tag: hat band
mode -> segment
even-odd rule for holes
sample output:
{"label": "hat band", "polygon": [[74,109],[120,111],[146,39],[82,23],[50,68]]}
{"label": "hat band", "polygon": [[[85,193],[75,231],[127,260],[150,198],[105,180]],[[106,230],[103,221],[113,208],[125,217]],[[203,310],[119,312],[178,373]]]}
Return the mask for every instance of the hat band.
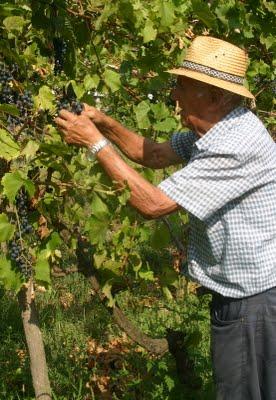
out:
{"label": "hat band", "polygon": [[184,67],[191,70],[203,73],[209,76],[221,79],[227,81],[242,85],[243,85],[243,78],[238,76],[223,72],[217,70],[206,66],[189,61],[184,61],[182,65],[182,67]]}

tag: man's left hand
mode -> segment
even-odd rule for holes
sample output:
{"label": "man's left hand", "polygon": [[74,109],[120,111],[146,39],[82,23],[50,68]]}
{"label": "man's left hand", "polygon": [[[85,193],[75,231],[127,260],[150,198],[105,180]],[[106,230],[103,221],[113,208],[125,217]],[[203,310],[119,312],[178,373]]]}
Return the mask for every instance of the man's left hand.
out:
{"label": "man's left hand", "polygon": [[70,112],[66,110],[61,110],[58,117],[54,119],[60,131],[64,134],[64,139],[67,143],[76,145],[81,146],[89,147],[91,146],[103,138],[102,134],[100,132],[92,121],[87,116],[83,115],[77,115]]}

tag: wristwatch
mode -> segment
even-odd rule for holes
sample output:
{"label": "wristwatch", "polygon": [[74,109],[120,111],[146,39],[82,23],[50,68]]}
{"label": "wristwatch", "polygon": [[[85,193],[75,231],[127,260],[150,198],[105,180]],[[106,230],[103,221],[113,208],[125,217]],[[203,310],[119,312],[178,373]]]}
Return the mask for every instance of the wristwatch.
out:
{"label": "wristwatch", "polygon": [[111,144],[110,141],[105,138],[103,138],[88,148],[87,153],[86,152],[87,157],[90,161],[94,161],[96,158],[97,153],[103,148],[107,145],[110,144]]}

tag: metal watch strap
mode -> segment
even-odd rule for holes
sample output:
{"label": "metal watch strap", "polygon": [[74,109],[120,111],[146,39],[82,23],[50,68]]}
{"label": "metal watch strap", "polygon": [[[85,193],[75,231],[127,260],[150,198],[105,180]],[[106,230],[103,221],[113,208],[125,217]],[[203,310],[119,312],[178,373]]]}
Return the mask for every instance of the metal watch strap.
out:
{"label": "metal watch strap", "polygon": [[90,147],[88,149],[87,156],[88,158],[95,159],[97,153],[104,147],[109,144],[111,144],[110,141],[105,138],[103,138],[94,144]]}

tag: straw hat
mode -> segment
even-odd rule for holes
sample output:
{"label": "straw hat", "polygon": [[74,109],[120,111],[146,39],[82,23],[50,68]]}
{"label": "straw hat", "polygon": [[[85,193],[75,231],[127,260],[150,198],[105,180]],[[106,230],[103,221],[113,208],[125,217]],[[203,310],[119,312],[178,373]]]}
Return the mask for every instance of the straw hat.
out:
{"label": "straw hat", "polygon": [[247,67],[248,58],[244,50],[228,42],[215,38],[207,36],[197,36],[192,42],[188,49],[183,63],[181,67],[167,71],[172,74],[181,75],[210,84],[249,98],[254,99],[254,97],[244,85],[244,80]]}

